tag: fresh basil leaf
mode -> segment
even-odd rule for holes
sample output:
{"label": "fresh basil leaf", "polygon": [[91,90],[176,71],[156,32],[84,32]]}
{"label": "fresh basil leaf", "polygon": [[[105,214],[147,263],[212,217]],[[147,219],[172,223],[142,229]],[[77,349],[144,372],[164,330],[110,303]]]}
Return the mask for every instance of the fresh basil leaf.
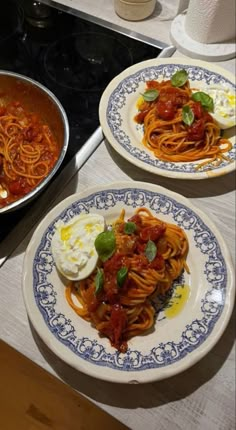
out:
{"label": "fresh basil leaf", "polygon": [[178,70],[171,78],[171,82],[174,87],[180,87],[184,85],[187,82],[188,78],[188,74],[186,70]]}
{"label": "fresh basil leaf", "polygon": [[153,101],[159,96],[159,91],[155,89],[148,89],[150,90],[146,90],[142,95],[143,99],[148,102]]}
{"label": "fresh basil leaf", "polygon": [[115,251],[116,247],[116,241],[115,236],[113,231],[114,230],[110,231],[107,230],[107,231],[100,233],[96,238],[94,243],[95,245],[96,250],[102,262],[104,262],[112,256]]}
{"label": "fresh basil leaf", "polygon": [[119,287],[122,287],[124,283],[128,273],[128,268],[124,266],[117,272],[117,283]]}
{"label": "fresh basil leaf", "polygon": [[194,114],[191,108],[187,105],[184,105],[182,109],[182,119],[185,124],[189,126],[193,123],[194,119]]}
{"label": "fresh basil leaf", "polygon": [[214,102],[212,98],[212,97],[207,94],[203,92],[199,91],[192,94],[192,99],[195,101],[199,101],[202,105],[207,111],[212,112],[214,111]]}
{"label": "fresh basil leaf", "polygon": [[135,232],[137,227],[135,223],[133,222],[126,222],[124,226],[124,232],[127,234],[131,234]]}
{"label": "fresh basil leaf", "polygon": [[95,278],[95,294],[97,294],[102,290],[104,282],[104,277],[103,270],[98,268],[97,271]]}
{"label": "fresh basil leaf", "polygon": [[150,240],[147,243],[145,250],[145,255],[147,258],[149,262],[151,262],[155,259],[157,252],[157,248],[154,242]]}

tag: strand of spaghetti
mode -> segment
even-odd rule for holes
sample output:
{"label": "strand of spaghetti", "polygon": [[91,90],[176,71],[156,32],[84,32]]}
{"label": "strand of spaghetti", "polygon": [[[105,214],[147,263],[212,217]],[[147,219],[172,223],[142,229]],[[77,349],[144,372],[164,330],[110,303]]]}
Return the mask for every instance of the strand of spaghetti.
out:
{"label": "strand of spaghetti", "polygon": [[154,311],[151,305],[145,303],[143,307],[142,311],[139,315],[137,322],[134,322],[130,323],[124,331],[128,336],[128,339],[132,337],[142,333],[152,327],[154,322]]}
{"label": "strand of spaghetti", "polygon": [[9,137],[16,135],[17,129],[20,130],[24,129],[22,128],[24,127],[19,124],[20,123],[11,122],[9,123],[7,123],[5,127],[5,132],[8,137]]}
{"label": "strand of spaghetti", "polygon": [[141,313],[142,313],[143,309],[143,304],[139,304],[141,305],[137,305],[134,307],[127,308],[127,312],[128,322],[129,324],[127,325],[130,325],[136,321]]}
{"label": "strand of spaghetti", "polygon": [[7,115],[2,115],[0,119],[0,121],[13,120],[18,120],[18,117],[13,115],[14,114],[5,114]]}
{"label": "strand of spaghetti", "polygon": [[114,226],[121,224],[124,222],[125,212],[125,211],[126,210],[122,209],[118,218],[114,223]]}
{"label": "strand of spaghetti", "polygon": [[133,336],[134,332],[137,334],[142,333],[148,329],[153,326],[154,318],[154,311],[153,307],[149,304],[148,303],[144,303],[142,307],[142,310],[134,321],[127,325],[127,327],[124,331],[127,333],[129,333],[129,337]]}
{"label": "strand of spaghetti", "polygon": [[140,270],[136,267],[139,267],[136,265],[132,266],[132,262],[131,265],[131,269],[129,274],[130,278],[136,281],[140,288],[150,293],[150,290],[155,289],[156,283],[160,280],[166,279],[165,278],[165,268],[157,270],[149,268],[147,269],[143,269],[140,274]]}
{"label": "strand of spaghetti", "polygon": [[14,141],[14,136],[10,138],[6,144],[5,151],[5,157],[8,162],[11,162],[12,160],[11,154],[10,154],[12,143],[15,147],[16,143]]}
{"label": "strand of spaghetti", "polygon": [[65,292],[67,301],[74,310],[78,315],[84,318],[88,317],[88,312],[86,308],[85,308],[83,303],[83,307],[75,305],[75,304],[72,298],[72,294],[74,293],[76,297],[80,302],[80,298],[79,295],[75,294],[74,292],[74,288],[72,283],[70,283],[67,287]]}
{"label": "strand of spaghetti", "polygon": [[19,176],[26,177],[28,176],[28,173],[26,171],[26,166],[24,165],[19,165],[18,167],[18,164],[17,165],[18,168],[19,166],[19,170],[17,170],[14,166],[14,162],[18,163],[15,161],[14,159],[13,162],[11,164],[11,168],[14,173]]}
{"label": "strand of spaghetti", "polygon": [[1,132],[5,134],[4,128],[0,119],[0,128]]}
{"label": "strand of spaghetti", "polygon": [[[121,297],[120,301],[122,305],[130,306],[134,306],[139,304],[143,302],[146,298],[150,294],[152,294],[153,290],[152,288],[149,293],[147,291],[141,290],[140,285],[137,285],[136,290],[130,291],[129,292],[126,296],[121,296]],[[138,281],[138,279],[136,278],[131,278],[135,281]]]}
{"label": "strand of spaghetti", "polygon": [[185,257],[188,251],[188,248],[186,242],[184,241],[181,248],[180,249],[181,244],[178,243],[178,236],[171,236],[170,232],[165,233],[164,239],[166,242],[166,247],[162,255],[163,259],[166,261],[173,257]]}
{"label": "strand of spaghetti", "polygon": [[45,172],[41,174],[36,174],[30,173],[20,170],[16,169],[13,162],[12,166],[12,169],[17,175],[22,176],[27,178],[36,179],[41,179],[46,175],[47,175],[49,168],[48,170],[48,166],[46,162],[41,161],[34,166],[35,168],[39,166],[37,165],[41,165],[45,167]]}
{"label": "strand of spaghetti", "polygon": [[[35,164],[30,166],[31,172],[33,173],[29,174],[29,177],[37,179],[41,179],[47,176],[49,169],[48,162],[44,161],[40,161]],[[34,173],[40,166],[45,170],[40,174]]]}
{"label": "strand of spaghetti", "polygon": [[37,145],[33,149],[31,145],[20,144],[20,157],[23,162],[27,164],[34,164],[40,159],[41,155],[41,153]]}
{"label": "strand of spaghetti", "polygon": [[4,147],[5,146],[7,142],[6,143],[6,138],[3,133],[0,133],[0,141],[3,142]]}
{"label": "strand of spaghetti", "polygon": [[50,149],[53,150],[54,144],[53,140],[52,139],[52,134],[48,126],[43,126],[44,133],[43,134],[47,142]]}
{"label": "strand of spaghetti", "polygon": [[20,146],[21,151],[27,155],[31,155],[30,156],[35,154],[36,155],[40,154],[40,151],[38,146],[34,146],[34,148],[32,145],[26,144],[21,143]]}
{"label": "strand of spaghetti", "polygon": [[45,138],[49,144],[50,145],[51,145],[51,141],[48,136],[47,133],[43,133],[43,134]]}
{"label": "strand of spaghetti", "polygon": [[[10,120],[10,124],[14,125],[14,127],[17,123],[11,121],[15,121],[15,119],[9,118],[9,120],[3,121],[2,120],[2,116],[0,119],[0,128],[3,134],[7,136],[8,137],[10,137],[8,132],[7,131],[9,123]],[[17,131],[13,128],[12,130],[12,134],[16,134]]]}
{"label": "strand of spaghetti", "polygon": [[111,309],[110,305],[104,303],[100,303],[98,307],[94,313],[93,314],[93,319],[96,324],[103,320],[109,321],[110,317],[110,313]]}
{"label": "strand of spaghetti", "polygon": [[168,262],[169,263],[168,272],[170,276],[171,279],[176,279],[178,276],[180,268],[184,267],[183,266],[183,264],[181,260],[177,261],[173,258],[170,258]]}
{"label": "strand of spaghetti", "polygon": [[35,164],[38,160],[39,162],[40,156],[40,155],[36,157],[27,157],[21,154],[21,161],[22,161],[26,164]]}
{"label": "strand of spaghetti", "polygon": [[154,271],[147,272],[142,276],[138,274],[131,271],[129,274],[130,279],[135,282],[135,287],[131,287],[125,295],[121,295],[121,303],[130,306],[128,305],[138,304],[143,301],[146,297],[150,296],[156,290],[157,282],[160,280],[165,280],[165,277],[161,278],[152,276]]}
{"label": "strand of spaghetti", "polygon": [[162,226],[163,224],[163,222],[152,215],[152,213],[146,208],[139,208],[136,210],[136,214],[140,215],[142,218],[142,222],[143,226],[154,226],[152,225]]}
{"label": "strand of spaghetti", "polygon": [[[12,167],[11,163],[8,167],[8,164],[5,158],[3,160],[3,166],[4,172],[6,176],[7,177],[12,180],[16,180],[16,173],[15,176],[12,172]],[[11,172],[9,171],[10,169],[11,166]]]}

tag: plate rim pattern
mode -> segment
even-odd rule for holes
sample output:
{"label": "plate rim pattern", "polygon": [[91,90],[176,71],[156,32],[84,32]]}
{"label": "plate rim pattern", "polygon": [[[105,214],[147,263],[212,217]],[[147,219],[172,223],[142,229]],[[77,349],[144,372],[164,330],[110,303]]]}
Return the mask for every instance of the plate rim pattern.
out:
{"label": "plate rim pattern", "polygon": [[207,165],[196,171],[197,162],[182,163],[165,162],[157,159],[144,147],[141,149],[132,142],[127,130],[122,128],[124,122],[119,110],[126,105],[126,100],[130,94],[135,93],[140,83],[150,79],[156,79],[160,76],[165,79],[169,78],[176,71],[183,68],[188,70],[192,81],[194,77],[199,81],[205,80],[206,82],[217,83],[221,82],[229,84],[235,89],[235,84],[230,73],[218,68],[214,71],[210,69],[208,63],[195,60],[185,62],[180,59],[159,60],[158,58],[153,60],[148,60],[137,64],[130,67],[120,74],[110,82],[104,92],[101,99],[99,107],[99,115],[101,126],[108,141],[122,156],[135,165],[153,173],[159,174],[163,176],[174,177],[180,179],[203,179],[224,174],[229,172],[235,169],[236,143],[234,143],[232,150],[228,153],[231,163],[224,161],[220,165],[214,167]]}
{"label": "plate rim pattern", "polygon": [[[189,201],[178,194],[170,192],[158,186],[152,186],[152,191],[148,184],[135,183],[126,183],[127,189],[107,186],[105,190],[87,190],[85,198],[77,194],[72,197],[73,201],[55,216],[46,229],[37,246],[36,254],[33,258],[33,281],[37,287],[33,286],[35,302],[46,323],[47,318],[51,318],[51,323],[47,325],[52,334],[72,352],[87,362],[115,370],[132,373],[143,373],[147,369],[154,370],[170,366],[195,351],[208,339],[215,325],[221,317],[225,305],[217,306],[207,322],[207,312],[211,314],[210,309],[206,310],[203,321],[193,321],[195,328],[190,324],[186,329],[186,333],[182,333],[182,344],[176,345],[172,344],[160,344],[158,350],[154,347],[150,352],[149,356],[143,357],[141,352],[129,349],[126,354],[120,354],[116,351],[112,354],[106,352],[104,346],[94,339],[83,338],[78,341],[75,335],[75,331],[70,325],[70,320],[65,320],[64,315],[56,315],[52,305],[56,303],[56,295],[53,291],[49,294],[50,300],[46,302],[45,288],[40,289],[45,283],[45,277],[40,270],[50,273],[55,268],[55,264],[50,256],[50,242],[54,229],[55,222],[60,218],[66,219],[83,211],[87,212],[94,207],[94,203],[99,196],[98,204],[101,204],[100,210],[109,210],[113,203],[112,198],[117,193],[117,200],[114,205],[123,200],[124,192],[131,193],[139,190],[138,203],[131,197],[129,204],[133,207],[141,206],[140,201],[143,192],[148,204],[157,205],[157,201],[153,197],[158,195],[158,189],[160,202],[159,211],[163,210],[170,214],[170,203],[176,206],[176,215],[179,225],[185,221],[185,231],[186,229],[186,222],[190,222],[188,229],[193,228],[196,223],[204,225],[205,231],[209,230],[205,222],[201,220],[202,212],[199,216],[197,209],[192,205],[189,206]],[[218,269],[215,265],[216,272],[214,276],[214,268],[205,267],[206,277],[216,276],[214,289],[223,294],[221,299],[225,300],[228,277],[227,266],[224,260],[223,268]],[[179,217],[178,212],[181,206],[183,211],[184,203],[174,200],[177,195],[188,205],[184,208],[190,214],[184,213]],[[210,296],[202,302],[202,307],[207,306],[212,308],[213,300]],[[211,255],[215,261],[217,252],[223,254],[217,238],[215,238],[217,251]],[[212,244],[212,238],[208,238],[197,246],[204,246]],[[217,284],[222,282],[222,269],[225,275],[223,288],[216,288]],[[152,206],[147,206],[158,216],[157,209],[153,210]],[[23,282],[24,295],[27,296],[26,286]],[[60,203],[53,211],[59,211]],[[193,217],[194,209],[196,217],[193,225]],[[167,209],[162,205],[168,202]],[[162,197],[162,202],[160,192],[165,193]],[[217,281],[216,277],[220,275],[220,280]],[[26,308],[29,302],[26,297]],[[209,265],[212,265],[212,261],[208,261]],[[37,275],[36,265],[39,269]],[[46,289],[52,287],[48,284]],[[199,234],[202,234],[198,226]],[[26,265],[27,257],[23,265]],[[230,272],[232,268],[228,262],[230,268]],[[38,255],[42,252],[41,257]],[[191,342],[188,340],[192,337]]]}

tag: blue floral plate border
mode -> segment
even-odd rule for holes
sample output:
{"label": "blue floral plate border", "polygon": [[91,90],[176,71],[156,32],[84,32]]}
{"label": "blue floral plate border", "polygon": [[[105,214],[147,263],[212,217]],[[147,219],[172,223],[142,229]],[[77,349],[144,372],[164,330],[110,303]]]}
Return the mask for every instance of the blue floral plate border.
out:
{"label": "blue floral plate border", "polygon": [[224,135],[232,140],[233,146],[232,150],[228,152],[227,156],[230,161],[223,161],[220,165],[208,164],[197,170],[196,168],[200,162],[164,162],[154,157],[152,153],[141,144],[142,134],[142,126],[135,124],[133,119],[136,112],[137,112],[136,105],[139,95],[144,92],[145,82],[148,80],[158,80],[169,79],[177,71],[181,69],[187,70],[190,80],[193,85],[197,85],[201,84],[208,85],[213,84],[230,86],[235,92],[235,77],[229,72],[223,69],[202,61],[197,60],[169,59],[157,59],[159,58],[139,63],[130,67],[117,76],[109,83],[102,96],[99,107],[99,115],[101,126],[108,141],[117,152],[134,165],[153,173],[163,176],[172,177],[180,179],[203,179],[223,175],[235,169],[236,149],[234,128],[224,131]]}
{"label": "blue floral plate border", "polygon": [[[102,379],[118,382],[146,382],[164,378],[180,372],[195,363],[212,348],[222,334],[231,315],[234,299],[233,269],[230,256],[222,238],[213,223],[184,197],[154,185],[137,183],[120,183],[93,189],[81,194],[71,196],[54,208],[41,223],[35,232],[28,247],[24,260],[23,293],[28,314],[36,330],[48,346],[63,360],[79,370]],[[185,231],[190,242],[189,263],[192,274],[187,281],[184,276],[177,282],[190,283],[192,296],[179,318],[167,321],[164,313],[165,305],[159,309],[154,330],[148,334],[134,338],[129,344],[128,353],[122,354],[111,347],[108,340],[99,337],[95,329],[76,315],[67,304],[64,297],[65,284],[57,272],[51,251],[51,240],[55,230],[55,223],[61,218],[65,223],[79,213],[97,212],[103,214],[110,221],[118,215],[123,206],[129,215],[134,209],[145,205],[157,216],[180,225]]]}

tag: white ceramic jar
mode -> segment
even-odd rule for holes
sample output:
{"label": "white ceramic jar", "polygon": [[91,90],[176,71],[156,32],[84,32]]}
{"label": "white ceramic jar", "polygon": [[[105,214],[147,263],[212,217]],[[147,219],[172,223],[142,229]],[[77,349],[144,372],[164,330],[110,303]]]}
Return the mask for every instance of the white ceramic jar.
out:
{"label": "white ceramic jar", "polygon": [[155,8],[156,2],[156,0],[127,0],[129,1],[123,0],[114,0],[114,4],[116,13],[122,18],[126,20],[133,21],[137,21],[142,20],[146,18],[152,14]]}

